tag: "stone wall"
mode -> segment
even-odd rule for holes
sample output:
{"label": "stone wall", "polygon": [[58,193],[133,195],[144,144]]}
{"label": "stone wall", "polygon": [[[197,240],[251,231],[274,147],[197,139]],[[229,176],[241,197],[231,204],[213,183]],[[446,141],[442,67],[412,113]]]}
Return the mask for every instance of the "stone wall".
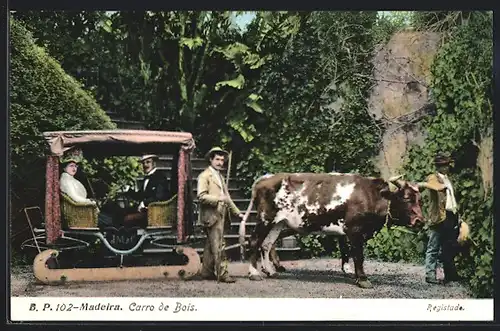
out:
{"label": "stone wall", "polygon": [[384,122],[383,146],[376,160],[376,164],[384,178],[394,175],[398,173],[409,144],[419,143],[423,141],[424,135],[419,128],[418,122],[422,115],[433,111],[428,90],[430,75],[430,67],[441,41],[440,34],[407,30],[394,34],[388,43],[378,49],[373,60],[374,68],[374,86],[369,101],[369,111],[373,117]]}

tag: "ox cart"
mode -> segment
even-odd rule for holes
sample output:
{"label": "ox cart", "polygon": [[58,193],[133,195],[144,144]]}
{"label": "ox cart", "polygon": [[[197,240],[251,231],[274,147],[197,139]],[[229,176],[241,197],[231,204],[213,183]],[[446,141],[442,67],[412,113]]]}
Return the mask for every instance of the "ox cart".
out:
{"label": "ox cart", "polygon": [[[189,246],[191,236],[194,232],[194,204],[190,158],[195,145],[192,135],[186,132],[174,132],[139,130],[111,130],[109,131],[69,131],[45,132],[43,136],[48,145],[46,168],[46,177],[45,208],[31,207],[24,209],[33,237],[22,243],[22,248],[34,250],[36,256],[33,263],[34,275],[41,283],[51,284],[65,282],[127,280],[136,279],[188,279],[196,274],[200,267],[200,258],[196,250]],[[144,154],[155,154],[170,157],[171,163],[171,175],[168,179],[172,187],[176,189],[175,195],[167,201],[157,201],[148,205],[147,213],[148,222],[146,226],[120,227],[109,226],[104,228],[97,226],[99,209],[96,205],[75,202],[62,193],[59,186],[60,160],[64,153],[77,148],[82,151],[86,160],[113,156],[132,157]],[[33,220],[33,212],[39,212],[42,221],[37,224]]]}

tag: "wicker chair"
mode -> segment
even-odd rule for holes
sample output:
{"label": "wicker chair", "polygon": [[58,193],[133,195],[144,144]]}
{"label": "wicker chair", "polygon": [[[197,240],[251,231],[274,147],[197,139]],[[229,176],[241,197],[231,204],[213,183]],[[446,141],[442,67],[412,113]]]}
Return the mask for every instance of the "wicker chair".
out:
{"label": "wicker chair", "polygon": [[93,228],[97,227],[98,217],[98,209],[95,205],[88,203],[81,203],[77,202],[72,199],[65,193],[61,192],[61,210],[63,218],[65,222],[65,226],[70,229],[77,228]]}
{"label": "wicker chair", "polygon": [[174,227],[176,223],[177,219],[177,195],[174,195],[171,199],[167,201],[163,201],[153,202],[149,204],[147,209],[148,213],[148,227]]}

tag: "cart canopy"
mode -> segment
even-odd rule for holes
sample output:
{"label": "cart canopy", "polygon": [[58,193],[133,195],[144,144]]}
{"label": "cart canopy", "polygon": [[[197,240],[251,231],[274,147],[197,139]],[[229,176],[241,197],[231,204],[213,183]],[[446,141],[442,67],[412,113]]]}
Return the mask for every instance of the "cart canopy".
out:
{"label": "cart canopy", "polygon": [[86,155],[92,156],[107,155],[136,155],[146,153],[159,153],[164,154],[177,153],[181,145],[185,151],[191,151],[196,147],[191,133],[187,132],[177,132],[146,130],[118,130],[96,130],[74,131],[64,131],[44,132],[43,135],[50,149],[50,153],[55,156],[62,156],[64,152],[71,149],[76,146],[83,149]]}

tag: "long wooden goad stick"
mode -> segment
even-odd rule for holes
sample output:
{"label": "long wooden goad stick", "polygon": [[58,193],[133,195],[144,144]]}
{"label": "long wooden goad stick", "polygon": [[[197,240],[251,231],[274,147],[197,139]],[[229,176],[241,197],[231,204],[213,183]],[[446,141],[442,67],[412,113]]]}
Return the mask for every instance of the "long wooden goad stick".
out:
{"label": "long wooden goad stick", "polygon": [[[228,195],[229,193],[229,182],[231,166],[232,156],[232,149],[229,154],[228,166],[227,170],[226,181],[226,188]],[[240,246],[240,257],[242,261],[244,258],[244,248],[242,245],[238,244],[236,245],[231,245],[230,247],[226,247],[226,249],[227,249],[231,248]]]}
{"label": "long wooden goad stick", "polygon": [[[225,193],[229,196],[229,179],[231,167],[232,155],[232,151],[229,152],[229,157],[227,170],[225,187],[226,191]],[[222,242],[223,243],[222,247],[220,247],[218,252],[220,264],[228,262],[222,262],[222,252],[225,251],[224,238]],[[217,277],[217,282],[221,281],[220,280],[221,272],[221,265],[220,265],[216,268],[218,268]],[[227,208],[224,213],[224,218],[228,216]],[[231,222],[231,215],[229,215],[229,222]]]}
{"label": "long wooden goad stick", "polygon": [[232,158],[232,151],[230,151],[229,154],[228,163],[226,179],[226,190],[229,195],[229,182],[231,166]]}

